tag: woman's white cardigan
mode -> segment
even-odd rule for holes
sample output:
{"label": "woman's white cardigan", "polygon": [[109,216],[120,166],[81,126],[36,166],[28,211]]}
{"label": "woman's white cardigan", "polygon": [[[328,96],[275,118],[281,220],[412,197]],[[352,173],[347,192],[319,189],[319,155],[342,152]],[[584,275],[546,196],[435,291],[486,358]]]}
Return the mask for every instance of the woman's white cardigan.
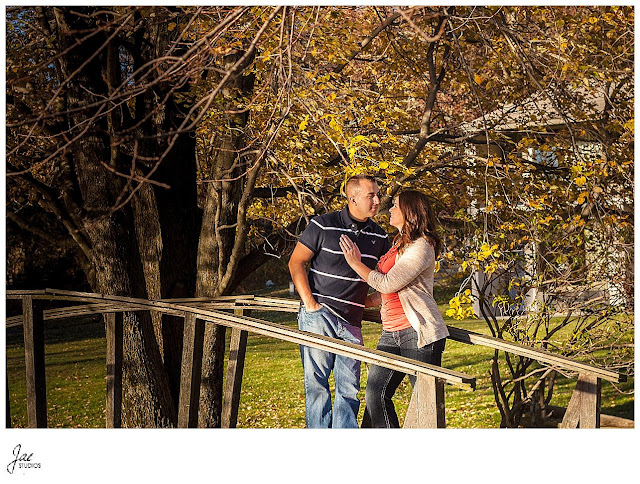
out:
{"label": "woman's white cardigan", "polygon": [[414,241],[406,247],[402,254],[397,255],[394,265],[386,275],[376,271],[371,271],[367,279],[369,285],[381,293],[398,293],[402,307],[409,322],[418,334],[418,347],[422,347],[450,335],[433,296],[433,288],[435,261],[435,252],[433,247],[425,236]]}

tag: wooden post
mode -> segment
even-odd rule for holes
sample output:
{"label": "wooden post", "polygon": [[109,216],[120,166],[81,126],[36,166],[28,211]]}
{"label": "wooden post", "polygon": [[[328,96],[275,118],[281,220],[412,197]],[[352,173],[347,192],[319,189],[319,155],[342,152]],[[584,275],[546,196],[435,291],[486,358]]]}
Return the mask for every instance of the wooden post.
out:
{"label": "wooden post", "polygon": [[47,428],[47,420],[46,387],[44,340],[44,319],[42,302],[30,296],[22,296],[26,373],[28,426],[32,428]]}
{"label": "wooden post", "polygon": [[106,428],[120,428],[122,425],[122,387],[123,343],[123,312],[104,314],[107,346],[106,368],[107,366],[106,387],[107,392],[106,399]]}
{"label": "wooden post", "polygon": [[[238,410],[239,406],[247,341],[248,331],[232,328],[228,366],[223,398],[222,421],[221,428],[235,428],[237,423]],[[234,309],[235,314],[248,316],[251,310],[239,309]]]}
{"label": "wooden post", "polygon": [[579,374],[575,390],[572,395],[564,417],[559,427],[564,428],[600,428],[600,410],[601,388],[601,379],[595,375],[587,374]]}
{"label": "wooden post", "polygon": [[6,375],[5,373],[6,379],[6,418],[5,427],[7,428],[11,428],[12,426],[11,421],[10,402],[10,398],[8,380],[8,371],[6,368]]}
{"label": "wooden post", "polygon": [[192,313],[185,313],[181,377],[178,411],[178,427],[183,428],[195,428],[198,424],[198,416],[200,393],[205,325],[203,320],[197,320],[196,315]]}
{"label": "wooden post", "polygon": [[403,426],[405,428],[445,428],[444,381],[431,375],[418,374]]}

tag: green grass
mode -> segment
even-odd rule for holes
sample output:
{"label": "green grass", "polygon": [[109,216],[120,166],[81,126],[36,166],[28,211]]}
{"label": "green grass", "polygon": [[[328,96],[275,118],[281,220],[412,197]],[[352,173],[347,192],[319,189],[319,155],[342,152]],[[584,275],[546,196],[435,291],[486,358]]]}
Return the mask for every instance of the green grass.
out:
{"label": "green grass", "polygon": [[[47,322],[45,333],[45,351],[47,390],[48,426],[68,428],[101,428],[105,426],[106,369],[105,364],[106,343],[102,318],[95,317],[62,321]],[[304,428],[304,396],[302,372],[298,345],[249,333],[237,427],[252,428]],[[443,366],[475,376],[477,383],[475,392],[448,385],[445,390],[446,419],[448,428],[497,428],[501,419],[495,404],[488,371],[494,350],[480,346],[472,346],[448,340],[443,358]],[[7,329],[7,365],[12,423],[13,427],[27,427],[24,352],[21,328]],[[633,419],[633,377],[630,381],[617,386],[625,393],[620,392],[611,384],[603,380],[601,404],[603,413]],[[560,377],[556,383],[552,405],[567,406],[576,379]],[[411,392],[410,385],[406,377],[396,393],[395,402],[400,422],[404,419]],[[296,328],[295,314],[283,313],[255,312],[251,315]],[[366,323],[362,329],[366,347],[375,348],[381,330],[381,325]],[[485,323],[477,320],[453,321],[446,319],[449,324],[482,333],[488,333]],[[367,376],[367,366],[363,363],[360,420],[364,409],[364,388]],[[286,297],[286,292],[280,291],[272,295]],[[231,337],[227,331],[227,344]]]}

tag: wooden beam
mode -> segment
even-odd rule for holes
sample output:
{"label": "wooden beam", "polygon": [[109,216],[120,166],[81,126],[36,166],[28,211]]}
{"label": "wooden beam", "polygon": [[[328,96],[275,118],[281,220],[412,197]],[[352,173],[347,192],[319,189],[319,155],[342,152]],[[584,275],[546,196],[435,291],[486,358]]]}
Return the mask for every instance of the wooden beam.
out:
{"label": "wooden beam", "polygon": [[417,423],[417,402],[416,389],[414,386],[403,424],[403,428],[418,428]]}
{"label": "wooden beam", "polygon": [[[450,333],[450,339],[467,344],[475,344],[485,346],[534,359],[546,365],[580,373],[593,373],[606,380],[614,382],[622,382],[627,381],[627,375],[589,365],[544,350],[526,346],[447,325]],[[229,309],[241,306],[247,309],[271,311],[296,312],[300,301],[291,299],[255,297],[247,294],[240,296],[227,296],[215,298],[184,298],[172,300],[160,300],[146,301],[147,306],[140,308],[138,301],[132,298],[119,298],[131,302],[126,310],[135,310],[136,306],[141,310],[156,310],[168,314],[179,314],[178,310],[173,311],[168,307],[162,307],[168,302],[174,303],[179,302],[181,306],[206,309]],[[68,295],[68,299],[76,298],[84,302],[100,299],[112,300],[111,297],[96,294],[47,289],[42,291],[29,291],[40,295],[37,297],[60,298],[64,295]],[[73,308],[45,311],[45,319],[57,319],[70,316],[92,314],[80,308]],[[87,305],[87,309],[96,313],[105,311],[99,311],[100,307],[110,311],[124,310],[121,302],[117,303]],[[372,310],[365,310],[365,320],[380,323],[380,318],[379,312]],[[7,318],[7,327],[21,324],[18,318]],[[20,294],[25,291],[12,291],[16,294]],[[156,305],[160,307],[148,307]]]}
{"label": "wooden beam", "polygon": [[475,389],[475,378],[466,374],[445,368],[420,362],[415,360],[399,356],[392,356],[387,353],[327,337],[294,329],[287,326],[247,317],[240,317],[218,311],[195,308],[188,305],[161,302],[127,297],[75,292],[62,290],[46,289],[47,296],[82,301],[97,300],[123,303],[128,304],[137,304],[140,309],[154,310],[162,312],[175,311],[190,312],[196,314],[199,319],[233,328],[237,328],[297,344],[302,344],[399,371],[413,375],[420,373],[426,373],[443,379],[448,383],[466,388]]}
{"label": "wooden beam", "polygon": [[586,374],[581,374],[578,378],[578,382],[577,386],[580,385],[581,396],[580,403],[580,428],[600,428],[601,396],[601,379],[594,375]]}
{"label": "wooden beam", "polygon": [[622,382],[627,381],[627,376],[619,373],[579,362],[570,358],[554,354],[545,350],[522,345],[497,338],[450,326],[446,326],[449,330],[450,334],[449,338],[462,343],[481,345],[518,355],[530,358],[550,366],[562,369],[574,371],[578,373],[590,373],[612,382]]}
{"label": "wooden beam", "polygon": [[7,299],[22,299],[23,296],[38,296],[45,295],[45,289],[41,289],[39,290],[7,290],[5,293]]}
{"label": "wooden beam", "polygon": [[403,428],[445,428],[445,412],[444,389],[444,382],[440,379],[427,375],[418,375],[404,421]]}
{"label": "wooden beam", "polygon": [[122,404],[123,372],[123,312],[104,314],[106,338],[107,344],[106,367],[106,428],[121,428],[122,424]]}
{"label": "wooden beam", "polygon": [[6,367],[5,369],[6,385],[6,415],[5,426],[6,428],[10,428],[12,427],[11,420],[10,401],[10,397],[8,381],[8,371]]}
{"label": "wooden beam", "polygon": [[[92,304],[83,304],[69,307],[48,309],[44,311],[44,321],[64,319],[111,312],[138,311],[146,311],[149,309],[141,309],[137,304],[99,303]],[[241,307],[245,309],[267,311],[290,312],[297,312],[297,308],[293,308],[288,306],[268,306],[264,304],[255,305],[248,301],[240,306],[234,301],[193,301],[186,303],[191,307],[220,310],[223,309],[234,309]],[[22,315],[8,317],[6,320],[6,328],[22,326]],[[183,311],[177,311],[163,310],[163,314],[169,314],[177,316],[183,316]]]}
{"label": "wooden beam", "polygon": [[576,386],[566,410],[564,417],[559,426],[561,428],[600,428],[601,379],[595,375],[585,374],[579,374]]}
{"label": "wooden beam", "polygon": [[[223,399],[222,420],[221,428],[235,428],[237,423],[238,411],[240,400],[243,373],[246,351],[248,332],[244,330],[233,327],[231,337],[229,359]],[[251,310],[240,309],[235,309],[235,314],[241,316],[248,316]]]}
{"label": "wooden beam", "polygon": [[204,326],[204,321],[197,319],[195,314],[189,313],[184,313],[185,320],[184,325],[183,350],[182,358],[181,377],[178,412],[178,427],[183,428],[195,428],[198,424],[198,415],[199,407],[201,378],[205,327]]}
{"label": "wooden beam", "polygon": [[42,302],[34,299],[31,295],[22,297],[25,356],[26,373],[28,427],[33,428],[47,428],[46,384],[44,340],[44,323]]}

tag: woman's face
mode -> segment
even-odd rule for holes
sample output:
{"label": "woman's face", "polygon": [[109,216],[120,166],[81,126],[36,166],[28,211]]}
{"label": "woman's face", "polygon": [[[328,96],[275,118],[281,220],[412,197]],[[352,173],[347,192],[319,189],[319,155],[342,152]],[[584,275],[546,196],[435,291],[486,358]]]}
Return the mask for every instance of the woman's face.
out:
{"label": "woman's face", "polygon": [[404,217],[398,203],[398,199],[396,197],[390,210],[390,224],[395,227],[399,230],[401,230],[404,224]]}

